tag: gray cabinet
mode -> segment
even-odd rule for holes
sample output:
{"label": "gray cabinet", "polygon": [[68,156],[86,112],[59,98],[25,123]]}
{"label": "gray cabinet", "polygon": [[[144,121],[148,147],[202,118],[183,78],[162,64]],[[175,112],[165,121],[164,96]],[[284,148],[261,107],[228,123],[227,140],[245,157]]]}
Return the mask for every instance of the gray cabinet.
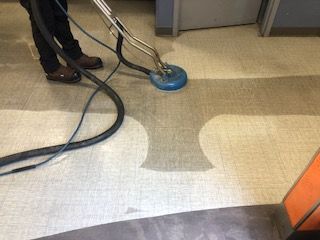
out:
{"label": "gray cabinet", "polygon": [[255,23],[258,17],[261,6],[262,0],[156,0],[156,11],[157,9],[156,18],[156,32],[161,35],[163,34],[168,35],[177,35],[179,30],[187,30],[192,29],[216,27]]}
{"label": "gray cabinet", "polygon": [[247,24],[256,22],[259,12],[261,6],[262,0],[179,0],[179,6],[176,6],[177,22],[177,26],[179,30],[184,30],[202,28],[217,27],[235,25]]}
{"label": "gray cabinet", "polygon": [[157,0],[157,19],[156,28],[158,34],[173,35],[177,35],[180,30],[185,30],[201,28],[218,27],[253,23],[257,22],[261,23],[261,32],[263,36],[276,35],[297,35],[313,34],[320,35],[320,0]]}
{"label": "gray cabinet", "polygon": [[262,36],[287,35],[320,35],[320,0],[269,0],[268,6],[261,29]]}

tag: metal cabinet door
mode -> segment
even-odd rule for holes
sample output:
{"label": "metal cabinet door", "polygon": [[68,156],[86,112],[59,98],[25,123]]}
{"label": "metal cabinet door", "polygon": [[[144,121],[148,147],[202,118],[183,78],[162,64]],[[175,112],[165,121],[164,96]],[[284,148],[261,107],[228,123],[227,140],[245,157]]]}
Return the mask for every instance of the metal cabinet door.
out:
{"label": "metal cabinet door", "polygon": [[184,30],[201,28],[216,27],[235,25],[254,23],[256,22],[262,2],[262,0],[174,0],[177,1],[175,9],[175,14],[177,18],[177,25],[178,30]]}

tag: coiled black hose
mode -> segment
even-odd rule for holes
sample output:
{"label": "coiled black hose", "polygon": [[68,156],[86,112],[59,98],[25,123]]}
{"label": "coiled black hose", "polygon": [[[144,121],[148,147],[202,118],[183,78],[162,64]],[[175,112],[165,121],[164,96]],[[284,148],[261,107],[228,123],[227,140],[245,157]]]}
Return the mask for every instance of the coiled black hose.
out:
{"label": "coiled black hose", "polygon": [[[62,148],[66,147],[65,148],[64,151],[74,150],[90,146],[105,140],[114,134],[121,126],[123,122],[125,114],[125,111],[123,103],[121,99],[115,91],[109,86],[90,72],[82,68],[75,63],[75,61],[65,54],[63,50],[61,49],[47,29],[43,21],[39,8],[39,0],[30,0],[32,10],[34,17],[39,29],[46,40],[52,49],[65,60],[68,64],[101,88],[110,98],[114,103],[116,107],[117,111],[117,117],[115,121],[111,127],[107,130],[95,137],[80,141],[71,143],[65,147],[65,146],[64,144],[27,151],[22,152],[0,158],[0,167],[14,163],[26,160],[30,158],[46,155],[53,154],[59,152]],[[21,168],[15,169],[7,174],[14,173],[34,169],[36,165],[31,165]]]}

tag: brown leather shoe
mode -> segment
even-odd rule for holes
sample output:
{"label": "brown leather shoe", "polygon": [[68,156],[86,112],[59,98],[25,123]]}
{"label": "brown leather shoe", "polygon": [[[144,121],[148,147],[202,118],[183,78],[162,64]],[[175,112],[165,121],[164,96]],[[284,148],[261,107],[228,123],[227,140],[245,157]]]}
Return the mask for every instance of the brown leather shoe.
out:
{"label": "brown leather shoe", "polygon": [[78,59],[74,61],[80,66],[85,69],[89,69],[89,70],[102,68],[103,67],[103,63],[101,59],[102,58],[96,57],[90,57],[85,54],[84,54]]}
{"label": "brown leather shoe", "polygon": [[48,79],[48,80],[61,82],[66,83],[76,83],[80,81],[81,79],[81,75],[73,69],[69,67],[66,67],[62,65],[60,65],[60,66],[55,72],[47,74],[46,78]]}

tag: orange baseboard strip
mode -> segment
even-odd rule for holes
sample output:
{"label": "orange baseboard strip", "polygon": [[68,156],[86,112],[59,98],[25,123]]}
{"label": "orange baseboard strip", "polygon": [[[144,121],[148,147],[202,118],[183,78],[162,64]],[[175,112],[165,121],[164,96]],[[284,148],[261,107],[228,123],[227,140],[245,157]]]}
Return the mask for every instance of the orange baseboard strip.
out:
{"label": "orange baseboard strip", "polygon": [[[298,231],[307,231],[320,230],[320,209],[319,207],[315,209],[314,208],[320,203],[320,152],[315,157],[302,176],[284,200],[284,204],[288,214],[291,223],[293,228],[299,225]],[[302,223],[304,224],[299,224],[310,211],[313,208],[314,210],[308,218]]]}
{"label": "orange baseboard strip", "polygon": [[297,230],[302,231],[311,231],[320,230],[320,205],[315,212],[306,220],[304,224],[302,224],[300,228]]}

